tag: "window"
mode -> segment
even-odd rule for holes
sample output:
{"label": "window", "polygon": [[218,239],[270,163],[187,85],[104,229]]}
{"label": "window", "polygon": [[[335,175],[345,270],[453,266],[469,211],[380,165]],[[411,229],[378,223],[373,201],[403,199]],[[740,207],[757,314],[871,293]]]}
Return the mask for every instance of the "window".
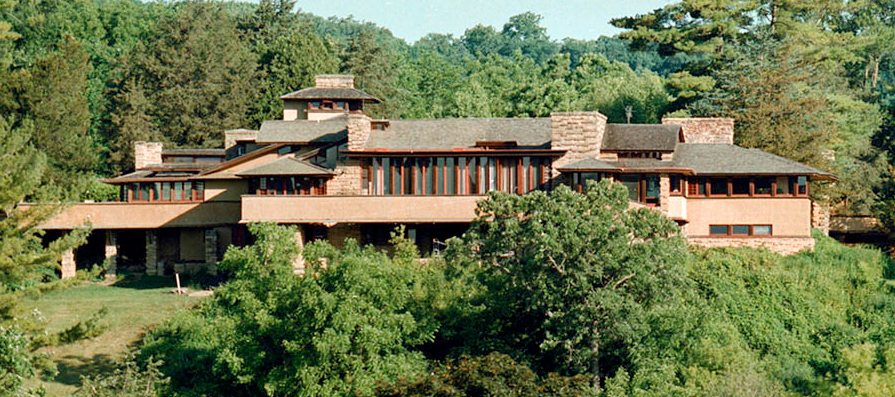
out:
{"label": "window", "polygon": [[683,178],[679,175],[672,175],[669,177],[670,183],[670,195],[681,195],[683,190],[682,191],[682,186]]}
{"label": "window", "polygon": [[731,181],[731,195],[744,196],[750,195],[750,180],[745,178],[732,178]]}
{"label": "window", "polygon": [[750,233],[750,226],[748,225],[732,225],[731,228],[731,235],[749,235]]}
{"label": "window", "polygon": [[629,200],[634,201],[640,201],[639,187],[640,185],[640,175],[620,175],[618,179],[628,190],[629,194]]}
{"label": "window", "polygon": [[723,235],[725,236],[729,234],[729,226],[727,225],[710,225],[710,230],[709,234],[712,235]]}
{"label": "window", "polygon": [[688,196],[704,196],[706,193],[706,180],[701,178],[690,178],[687,184],[687,192]]}
{"label": "window", "polygon": [[123,187],[122,198],[127,201],[150,201],[154,202],[175,201],[200,201],[204,199],[204,182],[182,181],[184,182],[149,182],[133,183]]}
{"label": "window", "polygon": [[772,236],[772,225],[709,225],[709,236]]}
{"label": "window", "polygon": [[726,178],[712,178],[709,180],[710,190],[710,195],[715,196],[728,195],[728,186]]}
{"label": "window", "polygon": [[790,182],[790,177],[776,177],[776,195],[792,195],[791,189]]}
{"label": "window", "polygon": [[801,196],[807,195],[808,193],[807,178],[806,176],[798,176],[796,179],[797,190],[797,194]]}
{"label": "window", "polygon": [[754,179],[754,195],[762,195],[767,196],[771,195],[772,191],[772,187],[773,179],[768,177],[762,177]]}

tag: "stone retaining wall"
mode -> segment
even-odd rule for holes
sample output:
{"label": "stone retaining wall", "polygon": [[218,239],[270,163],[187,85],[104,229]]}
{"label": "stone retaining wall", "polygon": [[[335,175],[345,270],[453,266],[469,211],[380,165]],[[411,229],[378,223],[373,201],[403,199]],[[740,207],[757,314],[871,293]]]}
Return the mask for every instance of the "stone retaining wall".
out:
{"label": "stone retaining wall", "polygon": [[736,237],[727,238],[721,237],[688,237],[688,242],[691,244],[708,248],[725,247],[740,247],[763,248],[785,255],[794,254],[806,250],[810,250],[814,249],[815,241],[812,237],[757,237],[753,238],[743,237],[744,238]]}

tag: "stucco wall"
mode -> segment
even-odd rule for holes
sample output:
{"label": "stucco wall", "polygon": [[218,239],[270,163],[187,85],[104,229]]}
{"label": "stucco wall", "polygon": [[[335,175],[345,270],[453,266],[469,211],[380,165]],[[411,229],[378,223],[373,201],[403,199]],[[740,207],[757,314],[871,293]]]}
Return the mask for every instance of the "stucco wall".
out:
{"label": "stucco wall", "polygon": [[[94,229],[151,229],[165,227],[198,227],[218,225],[235,224],[239,221],[240,211],[240,204],[236,202],[176,203],[127,203],[111,202],[109,203],[85,203],[72,205],[56,216],[41,224],[41,228],[67,230],[84,226],[89,223]],[[26,211],[30,206],[24,205],[19,208]]]}
{"label": "stucco wall", "polygon": [[242,222],[271,221],[286,223],[321,223],[325,224],[379,222],[470,222],[475,216],[476,201],[485,198],[481,196],[269,196],[247,195],[242,198]]}
{"label": "stucco wall", "polygon": [[686,228],[686,236],[709,236],[709,224],[771,224],[773,236],[810,236],[811,215],[810,198],[752,198],[688,198],[686,204],[686,218],[689,223]]}
{"label": "stucco wall", "polygon": [[306,114],[307,103],[293,100],[284,100],[283,120],[290,121],[300,119],[307,119],[307,112]]}
{"label": "stucco wall", "polygon": [[224,201],[239,202],[241,195],[248,193],[248,181],[243,179],[238,180],[210,180],[205,182],[205,201]]}

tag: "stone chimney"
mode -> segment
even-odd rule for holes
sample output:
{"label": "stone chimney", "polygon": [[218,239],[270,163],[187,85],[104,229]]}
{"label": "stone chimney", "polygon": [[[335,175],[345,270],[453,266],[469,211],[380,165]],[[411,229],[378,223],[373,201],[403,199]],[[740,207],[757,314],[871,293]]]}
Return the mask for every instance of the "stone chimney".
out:
{"label": "stone chimney", "polygon": [[734,119],[730,118],[662,118],[662,124],[681,124],[685,143],[714,143],[733,144],[734,130]]}
{"label": "stone chimney", "polygon": [[329,74],[327,75],[315,75],[315,84],[316,88],[354,88],[354,75],[341,75]]}
{"label": "stone chimney", "polygon": [[367,142],[370,136],[372,120],[371,118],[363,114],[350,113],[348,116],[347,126],[348,136],[348,151],[357,151],[364,150]]}
{"label": "stone chimney", "polygon": [[568,151],[561,157],[553,162],[554,176],[559,174],[555,169],[560,166],[572,163],[585,158],[599,157],[603,138],[607,123],[607,117],[596,111],[587,112],[556,112],[550,114],[552,137],[551,148],[555,150],[564,150]]}
{"label": "stone chimney", "polygon": [[225,130],[224,150],[229,149],[237,144],[238,141],[252,141],[256,140],[259,131],[254,130],[242,129],[236,129],[232,130]]}
{"label": "stone chimney", "polygon": [[151,164],[158,164],[162,163],[162,143],[158,142],[134,141],[134,156],[135,170],[141,169]]}

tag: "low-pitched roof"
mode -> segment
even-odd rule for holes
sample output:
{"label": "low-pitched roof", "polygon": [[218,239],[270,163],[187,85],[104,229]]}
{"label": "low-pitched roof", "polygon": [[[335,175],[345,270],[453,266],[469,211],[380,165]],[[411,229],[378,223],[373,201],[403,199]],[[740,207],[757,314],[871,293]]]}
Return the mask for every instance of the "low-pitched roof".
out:
{"label": "low-pitched roof", "polygon": [[698,174],[741,175],[783,174],[796,175],[809,175],[826,178],[835,178],[832,174],[817,169],[758,149],[749,149],[727,144],[710,144],[682,143],[677,146],[674,156],[674,163],[682,167],[693,169]]}
{"label": "low-pitched roof", "polygon": [[823,179],[835,178],[832,174],[814,168],[758,149],[749,149],[727,144],[678,143],[673,156],[673,160],[665,160],[646,158],[623,158],[616,160],[601,160],[593,158],[585,159],[556,168],[561,171],[600,171],[604,172],[619,171],[675,170],[688,171],[698,175],[808,175]]}
{"label": "low-pitched roof", "polygon": [[334,175],[333,171],[290,156],[273,161],[245,171],[237,172],[236,175],[241,177],[264,176],[329,176]]}
{"label": "low-pitched roof", "polygon": [[602,143],[602,150],[607,151],[665,151],[670,152],[674,150],[680,134],[681,125],[645,124],[607,124]]}
{"label": "low-pitched roof", "polygon": [[352,88],[323,88],[311,87],[289,93],[281,96],[280,99],[305,99],[309,100],[320,99],[333,99],[362,100],[368,102],[378,103],[381,102],[379,99],[363,91]]}
{"label": "low-pitched roof", "polygon": [[222,157],[226,155],[226,151],[224,149],[212,148],[196,148],[192,149],[162,149],[162,156],[209,156]]}
{"label": "low-pitched roof", "polygon": [[255,142],[259,144],[284,143],[330,143],[339,141],[347,138],[347,115],[341,115],[331,119],[317,121],[305,120],[294,120],[290,121],[278,120],[271,120],[263,122]]}
{"label": "low-pitched roof", "polygon": [[390,126],[384,130],[373,130],[365,146],[367,150],[381,149],[398,150],[446,150],[475,147],[477,141],[516,141],[518,149],[529,148],[549,148],[551,139],[551,120],[547,118],[447,118],[443,119],[426,119],[390,120]]}

